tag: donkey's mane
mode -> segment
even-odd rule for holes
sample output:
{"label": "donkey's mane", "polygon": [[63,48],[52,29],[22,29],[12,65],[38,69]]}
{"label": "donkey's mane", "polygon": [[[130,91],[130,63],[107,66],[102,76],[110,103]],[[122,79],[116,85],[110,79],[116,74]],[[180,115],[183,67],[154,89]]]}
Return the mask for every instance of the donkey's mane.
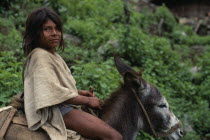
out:
{"label": "donkey's mane", "polygon": [[137,107],[134,96],[130,95],[131,93],[132,95],[131,90],[130,90],[123,84],[121,84],[121,87],[116,91],[111,94],[109,98],[105,100],[105,103],[102,111],[101,118],[103,120],[106,122],[121,133],[122,134],[126,134],[126,136],[129,136],[133,130],[135,130],[137,126],[135,125],[137,125],[135,120],[137,120],[137,115],[133,115],[138,111],[135,110],[138,110]]}
{"label": "donkey's mane", "polygon": [[105,101],[105,103],[103,107],[103,112],[107,112],[107,110],[113,110],[113,108],[119,108],[117,109],[121,108],[125,101],[124,95],[125,97],[127,92],[128,92],[125,85],[123,84],[121,84],[120,88],[114,92],[110,94],[109,99],[108,97]]}

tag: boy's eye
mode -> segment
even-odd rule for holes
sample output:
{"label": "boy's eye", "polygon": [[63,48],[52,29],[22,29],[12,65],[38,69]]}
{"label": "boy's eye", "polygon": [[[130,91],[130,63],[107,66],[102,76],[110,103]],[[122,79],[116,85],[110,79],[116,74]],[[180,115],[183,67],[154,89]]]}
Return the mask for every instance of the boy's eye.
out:
{"label": "boy's eye", "polygon": [[53,29],[49,27],[44,27],[43,30],[47,31],[51,31]]}
{"label": "boy's eye", "polygon": [[56,25],[56,30],[58,31],[62,31],[57,27]]}

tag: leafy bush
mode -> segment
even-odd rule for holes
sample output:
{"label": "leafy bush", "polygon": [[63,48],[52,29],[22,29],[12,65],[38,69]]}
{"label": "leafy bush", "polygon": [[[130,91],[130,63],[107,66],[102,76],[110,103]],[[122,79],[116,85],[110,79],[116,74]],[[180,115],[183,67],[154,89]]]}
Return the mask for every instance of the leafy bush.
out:
{"label": "leafy bush", "polygon": [[[68,1],[64,0],[57,1],[55,1],[51,2],[52,6],[56,5],[55,8],[56,6],[58,10],[61,15],[65,15],[66,14],[72,17],[80,19],[95,18],[97,22],[98,21],[103,22],[108,20],[108,21],[112,22],[119,21],[122,15],[123,9],[123,3],[119,0],[112,1],[100,0],[94,1],[96,0],[79,0],[81,1],[74,0]],[[66,19],[64,16],[63,19]]]}
{"label": "leafy bush", "polygon": [[20,48],[22,41],[21,35],[19,31],[15,29],[15,27],[13,23],[9,20],[4,18],[0,18],[0,27],[1,25],[0,34],[0,42],[1,46],[0,50],[15,50],[19,48]]}
{"label": "leafy bush", "polygon": [[89,50],[89,49],[82,47],[76,46],[72,44],[69,41],[66,46],[65,50],[61,55],[65,60],[66,63],[70,66],[75,64],[79,61],[86,62],[86,63],[94,61],[95,62],[97,61],[98,62],[102,60],[94,50],[92,51]]}
{"label": "leafy bush", "polygon": [[[62,55],[72,70],[77,83],[78,89],[87,89],[90,85],[95,88],[95,92],[101,99],[105,98],[115,89],[119,86],[120,76],[113,65],[113,61],[110,57],[114,54],[118,54],[126,60],[135,68],[144,70],[143,78],[157,87],[167,99],[174,113],[183,123],[184,129],[186,133],[183,139],[208,139],[210,134],[209,119],[209,90],[210,75],[209,68],[210,51],[209,48],[210,39],[208,36],[204,37],[199,36],[193,31],[191,27],[178,24],[176,19],[166,6],[159,7],[153,12],[147,9],[142,10],[140,13],[134,10],[130,6],[130,24],[125,23],[124,4],[121,0],[108,1],[106,0],[73,0],[69,1],[63,0],[39,0],[31,1],[27,0],[19,1],[15,0],[10,2],[4,0],[0,8],[0,51],[0,106],[6,105],[12,96],[18,92],[22,91],[21,74],[23,58],[22,51],[20,50],[22,41],[21,37],[24,27],[24,23],[29,11],[37,7],[46,5],[50,6],[58,12],[64,22],[64,33],[78,36],[83,42],[78,46],[67,42],[65,51]],[[141,131],[136,139],[154,139]],[[204,51],[198,52],[193,50],[193,45],[198,45]],[[198,68],[196,72],[191,72],[194,67]],[[7,6],[3,8],[4,1]],[[3,50],[11,50],[8,52]]]}
{"label": "leafy bush", "polygon": [[0,39],[1,49],[4,50],[16,50],[20,48],[22,42],[21,35],[17,30],[13,28],[14,29],[11,29],[9,33],[7,35],[3,34],[0,33]]}
{"label": "leafy bush", "polygon": [[119,86],[120,76],[117,71],[113,66],[113,60],[107,60],[109,61],[99,63],[91,62],[86,64],[82,63],[80,63],[77,65],[72,67],[74,77],[77,82],[77,88],[80,89],[86,89],[86,90],[90,87],[88,86],[92,86],[94,87],[94,91],[99,98],[102,99],[106,98],[109,94]]}
{"label": "leafy bush", "polygon": [[209,102],[210,102],[210,96],[209,98],[210,93],[210,89],[209,85],[210,79],[210,73],[209,68],[210,70],[210,64],[209,60],[210,56],[210,51],[209,46],[206,46],[207,49],[204,50],[204,54],[200,57],[199,62],[198,68],[199,66],[200,68],[200,72],[201,76],[197,78],[200,78],[195,80],[200,81],[196,84],[198,84],[198,95],[201,96],[201,97]]}
{"label": "leafy bush", "polygon": [[177,25],[177,22],[174,16],[165,5],[162,6],[157,8],[154,13],[150,12],[148,9],[144,9],[142,10],[142,14],[141,19],[140,26],[144,31],[148,33],[159,34],[163,35],[168,36],[174,31]]}
{"label": "leafy bush", "polygon": [[96,48],[98,47],[102,40],[100,40],[100,34],[102,34],[102,29],[97,25],[96,21],[93,20],[95,19],[90,19],[84,20],[78,19],[68,18],[67,23],[71,23],[66,25],[68,25],[68,27],[65,26],[65,30],[70,33],[72,33],[83,39],[84,43],[82,44],[87,47],[92,48],[90,47]]}
{"label": "leafy bush", "polygon": [[0,107],[7,105],[7,104],[10,100],[10,98],[19,92],[22,91],[22,73],[21,75],[22,69],[22,64],[21,62],[17,62],[17,59],[12,55],[14,55],[12,51],[8,52],[3,51],[1,52],[0,53],[0,90]]}

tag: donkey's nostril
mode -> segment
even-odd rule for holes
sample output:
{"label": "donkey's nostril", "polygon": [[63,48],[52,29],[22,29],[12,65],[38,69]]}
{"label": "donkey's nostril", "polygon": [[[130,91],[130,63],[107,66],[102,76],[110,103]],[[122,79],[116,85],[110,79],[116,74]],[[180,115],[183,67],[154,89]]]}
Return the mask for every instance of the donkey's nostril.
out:
{"label": "donkey's nostril", "polygon": [[183,131],[181,130],[180,129],[179,134],[182,138],[183,134]]}

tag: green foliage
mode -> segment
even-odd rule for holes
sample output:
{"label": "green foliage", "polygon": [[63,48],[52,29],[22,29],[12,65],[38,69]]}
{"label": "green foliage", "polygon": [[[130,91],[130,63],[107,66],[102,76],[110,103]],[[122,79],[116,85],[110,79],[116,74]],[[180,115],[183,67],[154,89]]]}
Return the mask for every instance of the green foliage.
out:
{"label": "green foliage", "polygon": [[65,50],[61,55],[65,60],[67,64],[71,65],[77,63],[78,59],[80,61],[82,61],[87,63],[93,61],[95,62],[98,61],[102,61],[102,60],[98,55],[96,51],[91,51],[88,49],[83,47],[79,47],[74,45],[69,42],[70,43],[67,43]]}
{"label": "green foliage", "polygon": [[[143,78],[157,87],[167,99],[174,113],[182,122],[186,133],[183,139],[187,140],[194,139],[208,139],[210,128],[209,126],[210,122],[209,115],[210,89],[209,85],[210,81],[210,51],[209,46],[210,40],[209,36],[199,36],[188,26],[180,25],[176,20],[172,13],[164,5],[157,8],[154,12],[144,9],[140,13],[130,8],[130,24],[125,23],[124,4],[121,0],[72,0],[68,1],[64,0],[33,0],[35,1],[25,0],[21,1],[15,0],[10,2],[3,0],[0,9],[0,51],[0,106],[6,105],[12,96],[22,90],[21,74],[23,58],[23,54],[21,50],[22,35],[26,18],[28,12],[40,6],[49,6],[56,10],[60,15],[64,23],[64,33],[73,35],[79,37],[82,41],[80,45],[74,45],[67,41],[65,51],[62,55],[69,66],[71,66],[72,72],[77,82],[78,89],[88,89],[89,86],[93,86],[98,97],[102,99],[107,98],[109,94],[119,86],[121,78],[113,64],[112,58],[113,54],[118,54],[126,60],[129,64],[137,69],[143,69],[144,73]],[[139,132],[137,139],[145,139],[152,140],[155,139],[143,132]],[[196,45],[201,49],[200,53],[192,49]],[[192,71],[192,68],[197,68],[196,72]]]}
{"label": "green foliage", "polygon": [[22,39],[21,36],[20,32],[17,30],[16,29],[13,23],[9,20],[4,18],[0,18],[0,42],[1,46],[0,50],[15,50],[21,46]]}
{"label": "green foliage", "polygon": [[78,19],[68,18],[67,23],[71,23],[72,24],[67,24],[67,26],[65,26],[65,30],[69,33],[73,33],[78,36],[82,38],[84,41],[83,45],[90,48],[92,47],[96,48],[101,42],[99,36],[102,32],[102,30],[93,19],[89,19],[85,20]]}
{"label": "green foliage", "polygon": [[74,78],[76,79],[77,83],[77,88],[80,89],[88,89],[90,85],[94,87],[94,92],[100,99],[104,99],[105,98],[114,90],[119,86],[120,76],[116,70],[112,65],[113,65],[113,60],[109,60],[104,62],[99,63],[91,62],[86,64],[80,63],[77,65],[72,67]]}
{"label": "green foliage", "polygon": [[208,100],[206,101],[210,102],[210,88],[209,84],[210,80],[210,73],[209,68],[210,70],[210,64],[209,60],[210,56],[210,51],[209,46],[206,46],[207,49],[204,49],[204,52],[202,56],[201,56],[199,60],[199,64],[198,67],[200,67],[200,75],[202,76],[198,77],[195,77],[198,79],[194,79],[197,81],[198,87],[198,93],[202,98]]}
{"label": "green foliage", "polygon": [[169,33],[173,31],[177,24],[177,23],[174,16],[164,4],[163,6],[162,6],[155,11],[154,16],[155,20],[158,21],[159,21],[158,24],[159,22],[160,24],[160,20],[163,20],[163,24],[162,26],[164,27],[164,31],[167,33]]}
{"label": "green foliage", "polygon": [[22,69],[22,64],[21,62],[17,62],[17,59],[12,55],[14,55],[12,51],[8,52],[3,51],[1,52],[0,53],[0,90],[0,107],[7,105],[7,104],[10,100],[11,97],[21,91],[22,91],[22,73],[21,75]]}
{"label": "green foliage", "polygon": [[207,36],[199,36],[195,34],[194,34],[190,36],[187,35],[185,31],[184,31],[178,30],[180,31],[175,31],[173,34],[174,40],[177,44],[181,44],[194,45],[208,45],[210,42],[210,38]]}
{"label": "green foliage", "polygon": [[193,120],[192,121],[194,125],[194,128],[197,130],[198,134],[203,135],[207,134],[209,133],[210,125],[209,127],[210,122],[210,118],[209,117],[210,113],[209,108],[209,102],[205,101],[206,100],[201,100],[201,97],[197,97],[198,106],[196,105],[193,106],[192,109],[197,111],[189,112],[189,113],[191,116]]}
{"label": "green foliage", "polygon": [[0,28],[1,26],[0,31],[1,33],[8,34],[9,30],[15,27],[14,26],[14,25],[11,20],[9,20],[5,18],[2,18],[1,16],[0,21]]}
{"label": "green foliage", "polygon": [[[6,0],[2,0],[2,6],[1,4],[0,9],[1,17],[2,17],[6,18],[13,22],[13,23],[18,30],[23,31],[25,23],[26,18],[31,10],[32,10],[41,6],[39,0],[34,0],[33,2],[30,0],[20,0],[22,1],[16,0],[10,1]],[[27,9],[29,10],[24,10]]]}
{"label": "green foliage", "polygon": [[136,140],[143,140],[141,139],[146,140],[155,140],[155,138],[154,138],[148,134],[142,131],[140,131],[137,136]]}
{"label": "green foliage", "polygon": [[183,139],[184,140],[193,140],[191,139],[200,140],[201,138],[198,134],[197,135],[195,131],[192,131],[186,134],[185,135]]}
{"label": "green foliage", "polygon": [[[83,39],[83,46],[90,48],[96,48],[109,40],[110,36],[110,31],[113,31],[113,26],[112,22],[116,22],[117,23],[121,21],[123,10],[123,5],[120,0],[112,1],[109,2],[105,0],[101,0],[97,1],[93,0],[87,0],[77,1],[73,0],[68,2],[63,0],[58,2],[60,7],[61,7],[59,11],[60,11],[61,16],[65,11],[65,15],[68,14],[68,16],[63,17],[67,24],[65,24],[64,28],[67,33],[71,33],[76,35]],[[115,9],[116,10],[111,10],[111,9]]]}
{"label": "green foliage", "polygon": [[20,48],[22,42],[21,35],[17,30],[13,28],[14,29],[11,29],[9,33],[7,35],[3,34],[0,33],[0,39],[1,49],[4,50],[15,50],[19,48]]}
{"label": "green foliage", "polygon": [[175,17],[173,15],[165,5],[162,6],[156,9],[157,10],[153,13],[149,11],[147,10],[149,9],[144,9],[142,12],[143,16],[141,17],[141,21],[140,25],[143,29],[145,31],[148,33],[149,32],[151,32],[155,34],[161,34],[162,31],[162,34],[167,36],[174,31],[177,25],[177,23]]}
{"label": "green foliage", "polygon": [[[62,8],[59,8],[58,11],[59,11],[61,15],[66,14],[67,14],[72,17],[81,19],[94,18],[95,18],[102,21],[100,22],[103,22],[107,20],[112,22],[115,21],[120,20],[123,10],[123,3],[119,0],[112,1],[100,0],[94,1],[96,0],[79,0],[81,1],[73,0],[69,1],[63,0],[59,0],[61,1],[54,1],[55,4],[51,3],[54,5],[57,5]],[[111,10],[114,9],[116,10]]]}

